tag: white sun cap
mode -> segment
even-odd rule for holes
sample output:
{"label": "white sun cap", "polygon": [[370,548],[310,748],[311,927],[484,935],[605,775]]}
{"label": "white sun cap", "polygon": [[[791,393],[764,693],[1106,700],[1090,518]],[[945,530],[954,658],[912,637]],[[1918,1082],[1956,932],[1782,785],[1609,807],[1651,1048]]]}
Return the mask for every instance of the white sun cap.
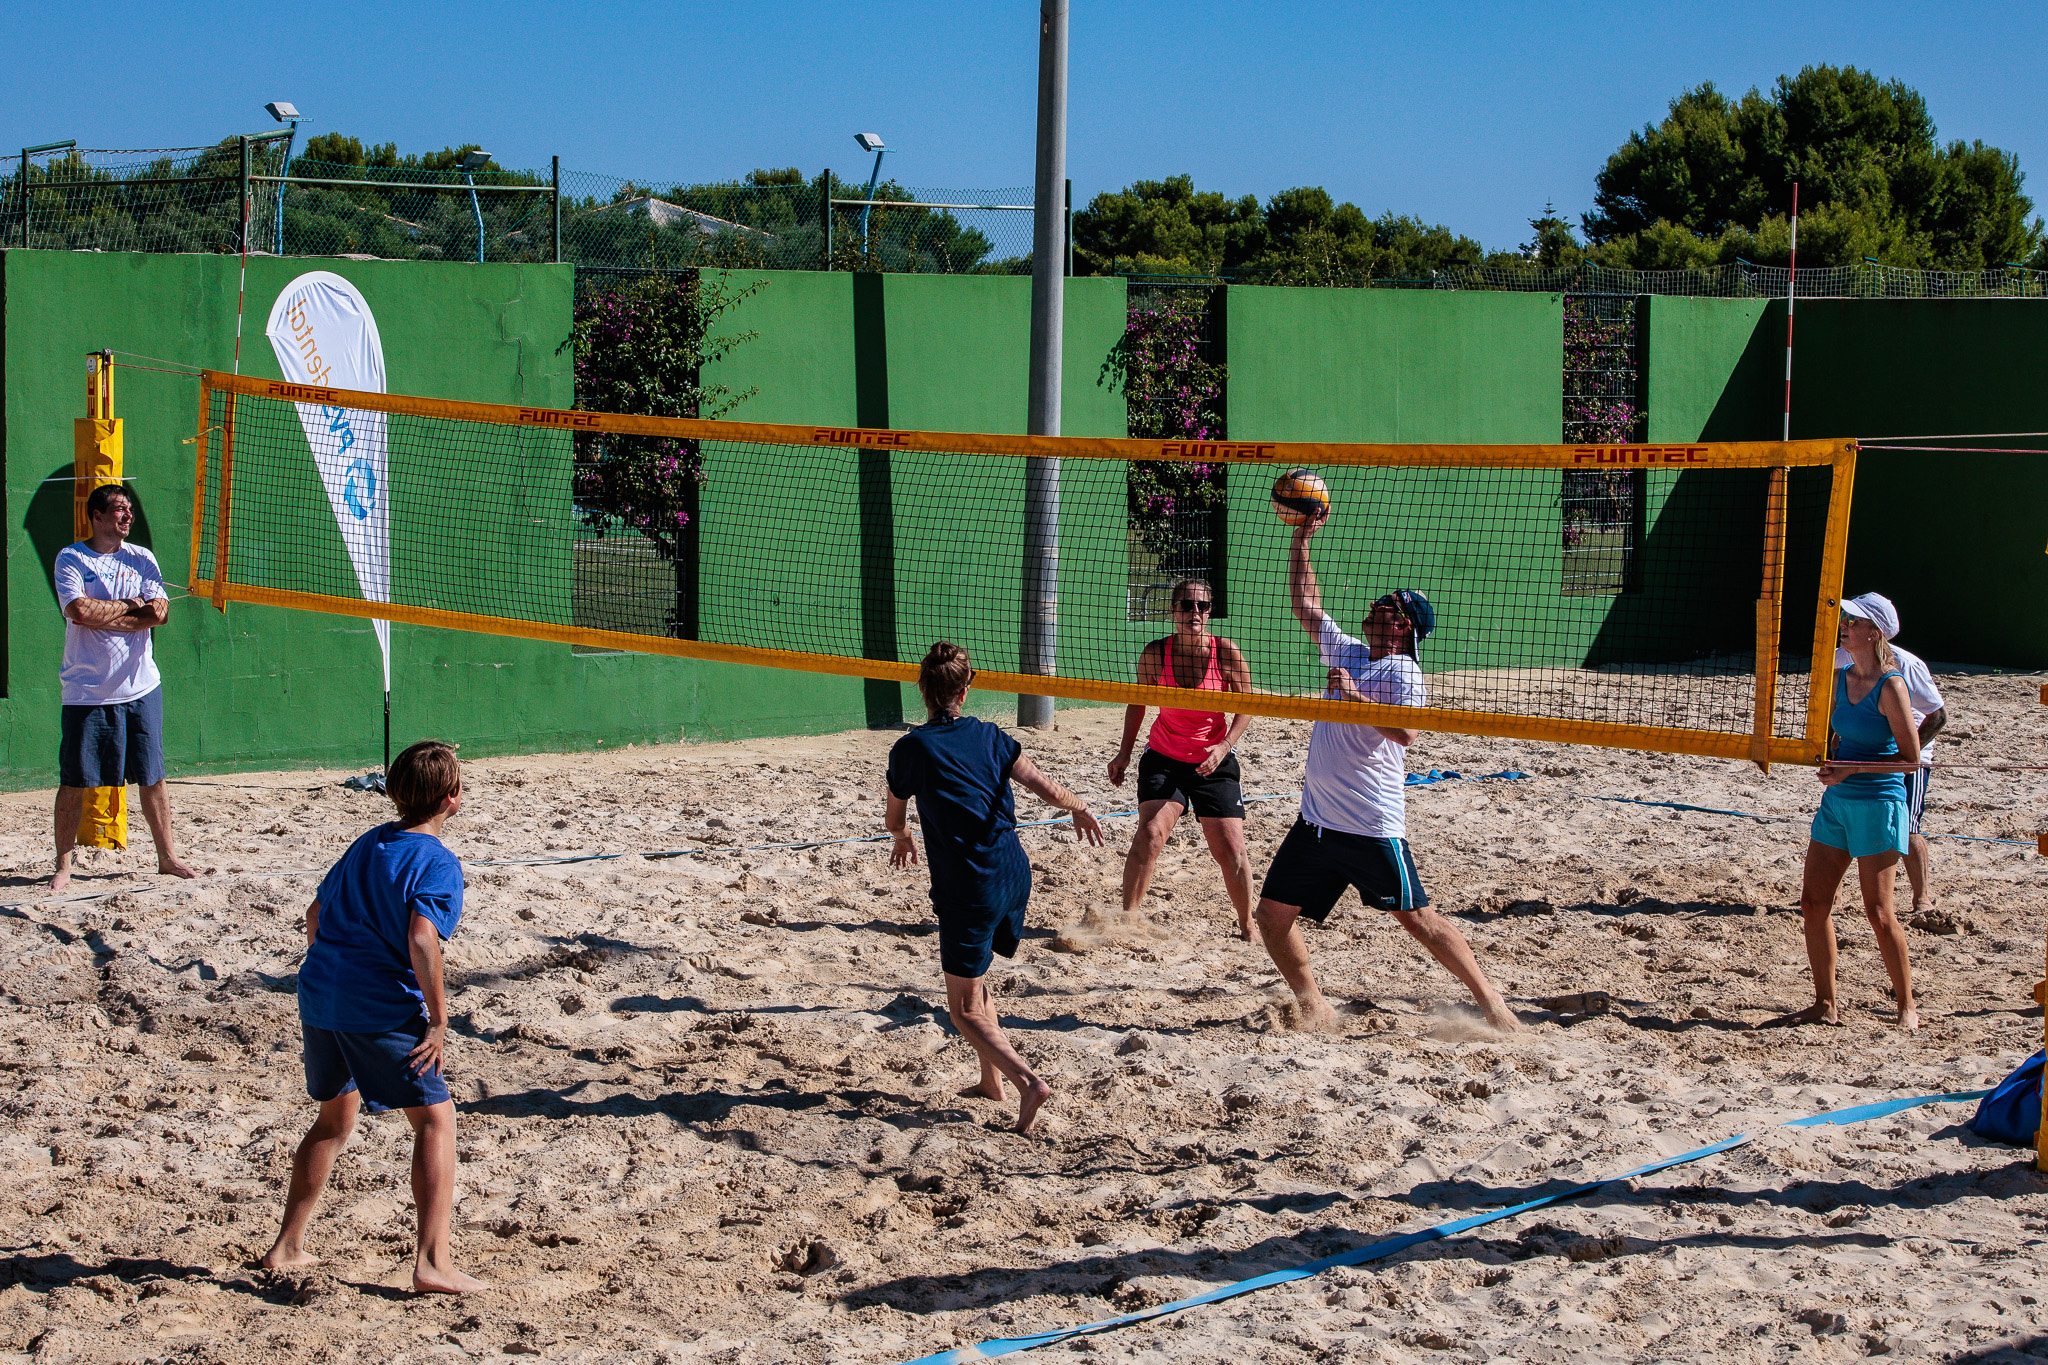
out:
{"label": "white sun cap", "polygon": [[1871,621],[1888,641],[1896,637],[1900,628],[1898,615],[1895,607],[1889,599],[1877,593],[1867,593],[1845,601],[1842,606],[1842,613]]}

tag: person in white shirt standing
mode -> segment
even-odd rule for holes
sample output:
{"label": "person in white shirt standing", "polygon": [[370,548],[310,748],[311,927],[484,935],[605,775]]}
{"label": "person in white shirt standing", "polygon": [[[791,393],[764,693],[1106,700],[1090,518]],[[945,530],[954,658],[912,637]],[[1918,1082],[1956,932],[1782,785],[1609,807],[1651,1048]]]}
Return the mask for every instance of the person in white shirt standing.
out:
{"label": "person in white shirt standing", "polygon": [[167,620],[168,598],[159,566],[149,549],[125,543],[134,523],[134,500],[118,485],[94,488],[86,503],[93,535],[60,551],[53,570],[57,597],[67,623],[61,678],[63,713],[54,826],[56,852],[52,891],[69,885],[73,852],[87,789],[137,784],[162,873],[189,878],[197,874],[176,856],[164,783],[161,679],[153,660],[151,630]]}
{"label": "person in white shirt standing", "polygon": [[[1405,826],[1405,751],[1420,731],[1397,727],[1317,721],[1313,726],[1299,817],[1272,858],[1254,917],[1270,956],[1296,996],[1303,1028],[1328,1028],[1336,1016],[1314,980],[1298,918],[1324,921],[1348,885],[1366,906],[1387,912],[1469,989],[1490,1024],[1503,1031],[1519,1030],[1518,1020],[1484,974],[1460,930],[1430,907],[1407,842]],[[1375,601],[1363,623],[1364,642],[1343,633],[1322,608],[1308,543],[1327,518],[1326,512],[1296,526],[1290,549],[1290,585],[1293,613],[1317,644],[1332,698],[1406,706],[1423,706],[1427,692],[1419,662],[1419,643],[1435,628],[1434,608],[1419,591],[1390,592]]]}
{"label": "person in white shirt standing", "polygon": [[[1921,746],[1921,767],[1905,775],[1910,823],[1909,847],[1903,860],[1912,892],[1914,914],[1931,907],[1934,899],[1930,893],[1931,851],[1920,826],[1931,774],[1930,741],[1946,726],[1945,700],[1935,683],[1928,665],[1918,656],[1892,642],[1891,649],[1907,688],[1911,720],[1918,732]],[[1900,622],[1894,603],[1880,594],[1868,593],[1845,602],[1844,611],[1870,620],[1890,643],[1899,632]],[[1848,667],[1852,661],[1846,651],[1838,648],[1835,663],[1837,668]]]}

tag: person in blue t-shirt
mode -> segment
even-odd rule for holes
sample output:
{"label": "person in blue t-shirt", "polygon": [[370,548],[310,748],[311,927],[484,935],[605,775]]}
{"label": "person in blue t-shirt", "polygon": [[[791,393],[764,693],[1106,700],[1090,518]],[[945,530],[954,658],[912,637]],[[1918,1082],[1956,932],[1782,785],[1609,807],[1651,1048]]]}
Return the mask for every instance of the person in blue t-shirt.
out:
{"label": "person in blue t-shirt", "polygon": [[916,865],[919,856],[907,822],[908,803],[915,799],[923,832],[951,1021],[979,1055],[981,1078],[960,1094],[1004,1100],[1004,1076],[1016,1084],[1021,1098],[1015,1132],[1027,1133],[1052,1091],[1006,1039],[984,979],[995,952],[1012,958],[1019,946],[1031,887],[1030,867],[1018,838],[1010,783],[1014,780],[1048,804],[1071,813],[1077,836],[1098,847],[1103,841],[1100,826],[1083,801],[1042,774],[1012,737],[997,726],[961,713],[974,673],[965,649],[944,641],[934,644],[921,664],[918,684],[930,718],[892,746],[887,771],[886,826],[894,838],[890,864],[898,869]]}
{"label": "person in blue t-shirt", "polygon": [[445,821],[461,809],[461,770],[451,745],[425,740],[406,749],[391,766],[385,784],[400,818],[363,834],[326,875],[307,914],[308,950],[297,979],[307,1091],[321,1108],[296,1153],[280,1234],[260,1263],[267,1269],[315,1264],[302,1239],[337,1157],[351,1135],[361,1105],[403,1111],[414,1132],[413,1187],[419,1233],[412,1281],[417,1292],[466,1293],[487,1286],[452,1267],[448,1231],[455,1175],[454,1106],[442,1074],[448,1019],[442,981],[440,942],[455,932],[464,902],[461,864],[438,838]]}

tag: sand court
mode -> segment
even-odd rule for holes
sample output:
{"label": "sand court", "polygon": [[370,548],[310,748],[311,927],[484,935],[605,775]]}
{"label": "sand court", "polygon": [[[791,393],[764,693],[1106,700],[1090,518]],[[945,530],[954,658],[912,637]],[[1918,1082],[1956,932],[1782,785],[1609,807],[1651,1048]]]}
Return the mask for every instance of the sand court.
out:
{"label": "sand court", "polygon": [[[1145,905],[1153,933],[1071,954],[1052,944],[1090,906],[1113,907],[1132,820],[1108,821],[1114,847],[1086,851],[1061,829],[1024,830],[1037,882],[1024,950],[989,973],[1005,1028],[1057,1092],[1032,1137],[1003,1132],[1012,1106],[962,1097],[973,1055],[947,1024],[924,874],[890,872],[886,842],[741,853],[742,846],[879,835],[886,731],[466,763],[467,806],[446,831],[468,874],[468,911],[447,955],[459,1152],[456,1254],[497,1290],[461,1303],[412,1297],[403,1120],[365,1119],[308,1240],[323,1266],[274,1276],[247,1268],[273,1235],[292,1148],[306,1124],[293,989],[304,907],[326,866],[390,806],[323,773],[245,774],[180,781],[173,799],[198,884],[155,877],[148,843],[82,860],[74,902],[41,899],[48,793],[0,796],[0,853],[14,882],[0,924],[0,1208],[8,1209],[0,1361],[419,1361],[531,1355],[556,1361],[887,1362],[1162,1302],[1828,1107],[1995,1082],[2038,1045],[2046,895],[2031,846],[1935,839],[1938,906],[1908,929],[1925,1028],[1897,1036],[1877,951],[1853,901],[1838,907],[1846,1028],[1755,1033],[1748,1026],[1810,999],[1795,903],[1816,781],[1806,769],[1425,734],[1407,766],[1529,776],[1410,789],[1409,828],[1423,876],[1530,1029],[1493,1038],[1406,934],[1349,899],[1309,941],[1341,1029],[1304,1037],[1263,949],[1244,942],[1192,818],[1174,834]],[[1203,1361],[1962,1358],[2048,1357],[2048,1176],[1961,1130],[1967,1106],[1938,1106],[1851,1128],[1776,1133],[1750,1147],[1398,1256],[1022,1358]],[[1942,673],[1952,717],[1939,759],[2048,762],[2038,676]],[[2048,819],[2038,773],[1942,771],[1929,801],[1929,831],[2028,840]],[[1258,720],[1239,749],[1250,796],[1247,832],[1256,876],[1294,817],[1307,726]],[[1104,813],[1133,805],[1103,777],[1122,712],[1104,707],[1019,736],[1041,767]],[[1557,1015],[1538,998],[1606,990],[1607,1013]],[[1604,795],[1745,810],[1747,819],[1588,798]],[[615,860],[520,864],[608,851]]]}

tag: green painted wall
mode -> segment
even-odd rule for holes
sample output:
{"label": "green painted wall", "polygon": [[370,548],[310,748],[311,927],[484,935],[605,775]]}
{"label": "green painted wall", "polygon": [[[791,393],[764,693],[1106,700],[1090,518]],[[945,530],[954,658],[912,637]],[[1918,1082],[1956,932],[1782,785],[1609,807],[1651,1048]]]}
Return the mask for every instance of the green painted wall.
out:
{"label": "green painted wall", "polygon": [[[1562,423],[1562,300],[1553,295],[1246,287],[1229,291],[1227,302],[1230,434],[1234,440],[1425,442],[1558,442]],[[1393,588],[1419,588],[1437,605],[1438,629],[1423,651],[1430,672],[1579,663],[1591,648],[1611,599],[1562,595],[1558,474],[1552,473],[1322,469],[1332,489],[1333,523],[1315,553],[1326,610],[1353,633],[1372,598]],[[1288,530],[1269,510],[1269,476],[1247,470],[1231,484],[1230,551],[1233,610],[1228,632],[1245,646],[1265,684],[1296,690],[1315,683],[1315,658],[1287,608],[1285,561]]]}
{"label": "green painted wall", "polygon": [[[237,261],[221,257],[6,251],[0,262],[0,352],[8,513],[6,698],[0,700],[0,784],[46,786],[55,760],[62,625],[49,580],[49,561],[69,538],[71,419],[82,412],[84,352],[105,347],[188,364],[232,367]],[[903,704],[898,691],[849,680],[398,626],[393,633],[394,740],[437,733],[476,753],[575,749],[622,743],[825,731],[859,725]],[[1030,281],[772,272],[729,322],[756,333],[712,378],[757,392],[735,415],[761,420],[850,425],[865,418],[862,381],[907,423],[1012,432],[1023,430]],[[367,622],[235,604],[224,619],[202,602],[178,601],[154,646],[167,683],[168,756],[176,771],[315,763],[349,767],[376,763],[382,734],[378,655]],[[243,372],[277,375],[261,323],[278,291],[305,270],[333,269],[361,288],[378,320],[392,389],[433,396],[566,406],[573,400],[567,338],[573,277],[566,267],[259,259],[250,261]],[[143,507],[144,534],[176,583],[187,570],[196,384],[180,376],[122,369],[116,395],[126,434],[126,470]],[[1065,429],[1074,434],[1123,434],[1123,402],[1095,384],[1102,359],[1123,329],[1123,282],[1085,279],[1069,286]],[[707,563],[716,563],[716,538],[738,526],[747,476],[788,478],[784,461],[736,467],[706,490]],[[863,355],[855,307],[862,295],[879,298],[884,347]],[[898,652],[917,658],[935,628],[929,614],[902,622]],[[394,497],[394,533],[431,519],[431,507]],[[859,483],[821,466],[820,497],[845,499]],[[910,518],[934,499],[911,479],[899,495]],[[856,493],[841,518],[821,517],[818,525],[860,527]],[[983,704],[999,714],[1015,702],[992,695]],[[930,585],[910,584],[898,596],[917,601]]]}
{"label": "green painted wall", "polygon": [[[1903,644],[1936,659],[2026,668],[2048,667],[2048,619],[2035,606],[2048,591],[2048,456],[1980,453],[1929,454],[1867,450],[1859,455],[1845,591],[1882,591],[1901,608]],[[1871,437],[2048,430],[2048,308],[2033,300],[1802,300],[1798,305],[1794,355],[1792,433],[1795,438]],[[1657,298],[1650,301],[1649,407],[1653,441],[1775,439],[1782,425],[1785,313],[1783,301]],[[1793,608],[1813,596],[1825,481],[1811,475],[1794,480],[1785,637],[1803,639],[1812,619]],[[2025,440],[1950,441],[1954,445],[2039,445]]]}
{"label": "green painted wall", "polygon": [[[2048,454],[1928,454],[1866,450],[1859,456],[1845,592],[1881,591],[1899,605],[1902,644],[1933,659],[2022,668],[2048,667],[2048,498]],[[2048,305],[2037,300],[1973,300],[1801,300],[1797,314],[1793,407],[1794,437],[1855,434],[1864,437],[2048,431]],[[2041,448],[2041,439],[1992,438],[1951,441],[1950,445]]]}

